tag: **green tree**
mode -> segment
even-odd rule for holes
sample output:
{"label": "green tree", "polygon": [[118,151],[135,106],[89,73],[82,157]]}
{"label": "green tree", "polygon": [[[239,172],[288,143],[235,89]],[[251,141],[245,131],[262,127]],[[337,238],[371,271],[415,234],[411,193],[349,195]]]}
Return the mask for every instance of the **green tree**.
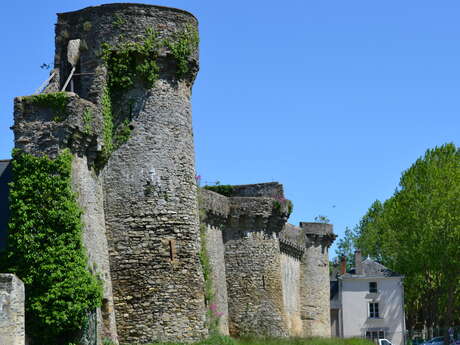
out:
{"label": "green tree", "polygon": [[402,174],[399,185],[392,197],[383,203],[375,202],[360,222],[357,243],[362,249],[364,253],[372,255],[380,260],[387,266],[405,275],[405,291],[408,325],[421,320],[430,326],[441,325],[447,329],[454,317],[454,312],[459,306],[458,298],[460,277],[460,256],[458,250],[460,239],[460,150],[452,143],[429,150]]}
{"label": "green tree", "polygon": [[382,232],[383,228],[381,223],[382,219],[381,217],[383,210],[383,205],[379,200],[375,200],[365,215],[362,218],[356,228],[354,241],[357,248],[361,249],[363,255],[366,256],[368,255],[377,260],[382,262]]}
{"label": "green tree", "polygon": [[338,240],[338,243],[335,251],[336,255],[335,262],[339,263],[341,257],[344,256],[347,258],[347,270],[351,269],[353,265],[354,261],[354,253],[357,248],[356,246],[357,236],[357,228],[353,229],[346,227],[343,237]]}

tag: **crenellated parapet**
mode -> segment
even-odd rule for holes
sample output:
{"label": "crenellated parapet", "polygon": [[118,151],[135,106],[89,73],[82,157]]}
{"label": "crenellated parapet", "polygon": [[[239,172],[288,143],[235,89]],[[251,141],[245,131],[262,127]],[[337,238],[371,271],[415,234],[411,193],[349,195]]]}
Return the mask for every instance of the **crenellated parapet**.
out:
{"label": "crenellated parapet", "polygon": [[305,252],[305,248],[300,245],[297,243],[284,238],[280,238],[279,242],[280,244],[280,251],[290,256],[299,260],[301,260],[302,257]]}
{"label": "crenellated parapet", "polygon": [[315,246],[320,245],[324,248],[329,248],[337,237],[337,235],[333,233],[333,228],[332,224],[313,222],[300,222],[300,227],[307,241],[305,245],[311,245]]}
{"label": "crenellated parapet", "polygon": [[205,220],[209,224],[215,226],[220,227],[224,226],[227,222],[230,211],[230,207],[229,198],[225,196],[220,194],[203,188],[198,188],[199,198],[199,202],[200,212],[202,212]]}

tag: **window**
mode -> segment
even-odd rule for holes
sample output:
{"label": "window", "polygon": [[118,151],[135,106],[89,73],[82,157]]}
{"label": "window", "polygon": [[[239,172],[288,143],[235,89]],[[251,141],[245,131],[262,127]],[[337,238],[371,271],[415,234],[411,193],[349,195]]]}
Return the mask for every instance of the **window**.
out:
{"label": "window", "polygon": [[369,293],[376,293],[378,292],[377,287],[377,282],[369,282]]}
{"label": "window", "polygon": [[369,303],[369,318],[379,318],[379,303]]}
{"label": "window", "polygon": [[366,339],[368,339],[372,341],[377,344],[378,343],[378,339],[382,339],[385,338],[385,332],[382,330],[370,330],[366,331]]}

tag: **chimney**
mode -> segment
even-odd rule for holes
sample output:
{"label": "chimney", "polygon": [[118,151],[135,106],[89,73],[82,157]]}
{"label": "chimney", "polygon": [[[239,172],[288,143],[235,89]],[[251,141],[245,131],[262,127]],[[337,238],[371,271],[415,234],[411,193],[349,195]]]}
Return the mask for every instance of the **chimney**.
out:
{"label": "chimney", "polygon": [[361,275],[363,274],[362,259],[361,251],[359,249],[355,251],[355,274],[357,275]]}
{"label": "chimney", "polygon": [[342,255],[341,260],[340,274],[342,275],[346,273],[346,267],[347,263],[346,260],[346,256],[344,255]]}

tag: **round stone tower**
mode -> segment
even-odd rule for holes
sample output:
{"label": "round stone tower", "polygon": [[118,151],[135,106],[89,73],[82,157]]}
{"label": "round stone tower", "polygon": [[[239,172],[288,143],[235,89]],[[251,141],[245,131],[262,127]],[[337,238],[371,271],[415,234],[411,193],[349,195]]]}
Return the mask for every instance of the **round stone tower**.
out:
{"label": "round stone tower", "polygon": [[306,249],[301,262],[301,271],[300,275],[301,279],[301,319],[303,324],[304,336],[311,337],[311,336],[330,337],[330,290],[328,249],[334,240],[336,236],[333,232],[332,224],[300,222],[300,226],[306,245]]}
{"label": "round stone tower", "polygon": [[[203,276],[199,258],[200,246],[190,97],[192,85],[198,70],[198,44],[197,21],[191,14],[181,10],[156,6],[119,3],[86,8],[78,11],[58,14],[56,37],[55,76],[47,91],[64,88],[95,104],[102,115],[104,129],[96,139],[94,158],[95,173],[101,177],[104,193],[104,215],[108,242],[114,304],[118,334],[121,343],[149,343],[155,341],[193,341],[206,336]],[[79,59],[71,59],[76,53]]]}

